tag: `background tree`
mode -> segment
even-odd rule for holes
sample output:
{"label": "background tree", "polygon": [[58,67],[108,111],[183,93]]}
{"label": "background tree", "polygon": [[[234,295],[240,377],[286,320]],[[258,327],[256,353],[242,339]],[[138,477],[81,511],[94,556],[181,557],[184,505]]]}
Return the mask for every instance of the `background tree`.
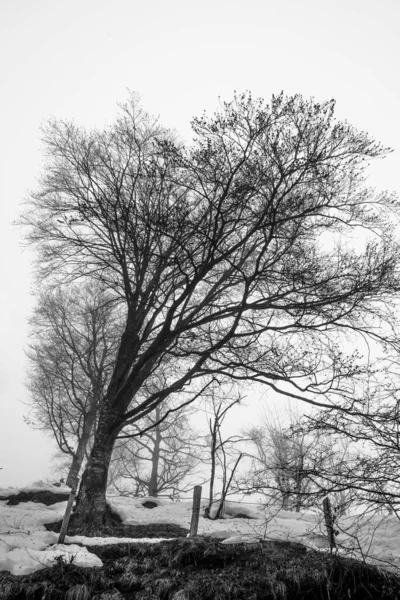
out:
{"label": "background tree", "polygon": [[34,313],[30,321],[32,342],[27,354],[29,362],[27,385],[31,395],[31,412],[27,421],[31,426],[52,433],[60,450],[71,458],[66,484],[71,487],[76,482],[89,445],[100,407],[114,364],[120,326],[110,296],[99,287],[85,285],[56,290],[51,293],[45,292],[40,297]]}
{"label": "background tree", "polygon": [[[306,439],[305,435],[299,434],[293,435],[289,422],[284,424],[280,418],[265,417],[261,426],[251,428],[244,433],[251,440],[254,451],[249,453],[253,460],[250,478],[247,478],[247,485],[244,480],[240,483],[242,488],[250,484],[248,489],[260,491],[267,495],[273,503],[279,502],[284,510],[291,510],[294,504],[297,512],[302,507],[305,496],[310,487],[310,481],[307,477],[307,471],[310,466],[310,459],[314,463],[314,450],[318,440]],[[292,424],[295,418],[291,415]]]}
{"label": "background tree", "polygon": [[[216,116],[193,119],[194,142],[187,148],[142,111],[135,98],[125,106],[115,124],[105,130],[87,130],[68,123],[51,121],[43,132],[47,161],[39,191],[33,195],[22,221],[28,228],[27,238],[38,250],[38,274],[50,282],[83,280],[100,281],[124,307],[125,322],[109,383],[101,405],[93,446],[80,486],[75,518],[88,525],[102,522],[106,514],[105,494],[108,470],[115,441],[126,425],[139,421],[170,397],[180,393],[182,403],[196,400],[213,376],[259,382],[278,392],[321,406],[330,406],[354,395],[354,381],[364,377],[369,365],[362,357],[342,351],[347,340],[359,336],[358,345],[368,337],[394,344],[394,337],[384,325],[392,322],[391,302],[399,290],[399,250],[392,240],[387,211],[398,211],[398,201],[391,196],[365,189],[362,176],[368,159],[385,156],[386,150],[347,124],[334,121],[334,102],[320,104],[297,97],[274,96],[269,105],[248,95],[237,95],[232,102],[223,104]],[[167,363],[174,364],[165,385],[146,394],[145,382]],[[358,227],[370,234],[363,249],[352,249],[351,236]]]}
{"label": "background tree", "polygon": [[303,419],[302,426],[303,430],[309,432],[317,432],[326,438],[344,434],[351,443],[354,450],[349,460],[344,460],[334,468],[324,469],[321,473],[322,486],[331,493],[340,492],[351,496],[353,503],[379,509],[385,508],[391,513],[400,514],[400,400],[398,395],[397,372],[393,379],[386,374],[385,381],[380,377],[365,382],[363,398],[344,412],[334,412],[330,410],[318,411]]}
{"label": "background tree", "polygon": [[[298,512],[304,507],[316,504],[326,494],[323,478],[326,472],[339,472],[343,464],[349,460],[348,444],[342,442],[341,446],[337,435],[335,439],[320,432],[304,431],[302,417],[290,413],[286,421],[278,416],[265,415],[261,426],[253,427],[245,432],[246,437],[250,439],[255,452],[248,452],[253,460],[249,475],[241,479],[238,486],[241,491],[250,492],[259,492],[266,496],[268,503],[280,504],[283,510],[294,510]],[[336,490],[337,506],[344,512],[349,500],[343,490]]]}
{"label": "background tree", "polygon": [[[209,445],[210,461],[209,498],[205,513],[206,517],[217,519],[222,516],[224,504],[238,466],[243,456],[238,446],[238,442],[243,442],[243,438],[237,435],[223,436],[222,427],[229,410],[233,407],[240,404],[243,399],[242,395],[232,388],[226,389],[218,385],[213,385],[207,393],[206,402],[206,413],[211,408],[211,415],[208,420],[209,432],[208,441]],[[213,509],[216,479],[218,474],[222,486],[215,512]]]}
{"label": "background tree", "polygon": [[[290,510],[290,500],[294,493],[295,482],[297,470],[300,470],[304,460],[304,447],[292,442],[288,431],[270,425],[264,428],[252,428],[247,435],[252,438],[256,449],[256,457],[253,463],[253,487],[268,492],[272,495],[271,500],[276,501],[277,491],[281,497],[281,505],[283,510]],[[304,480],[302,472],[297,479]]]}
{"label": "background tree", "polygon": [[154,412],[149,414],[141,421],[132,425],[130,434],[135,436],[117,441],[113,454],[109,474],[109,483],[118,493],[141,496],[148,496],[169,495],[173,498],[178,498],[180,493],[184,493],[192,487],[192,478],[202,460],[204,445],[198,435],[193,429],[190,423],[190,412],[183,410],[163,418],[169,407],[166,402],[162,407],[158,405]]}

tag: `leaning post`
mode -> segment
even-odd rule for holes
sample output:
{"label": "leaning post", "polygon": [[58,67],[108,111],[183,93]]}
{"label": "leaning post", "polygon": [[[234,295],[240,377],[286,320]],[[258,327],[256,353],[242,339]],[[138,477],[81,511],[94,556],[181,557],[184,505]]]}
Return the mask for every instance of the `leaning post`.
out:
{"label": "leaning post", "polygon": [[200,507],[202,488],[201,486],[194,486],[193,497],[192,515],[190,529],[189,537],[193,537],[197,535],[199,518],[200,512]]}
{"label": "leaning post", "polygon": [[73,503],[75,499],[77,491],[78,485],[78,480],[73,485],[69,496],[67,505],[62,524],[58,541],[58,544],[63,544],[66,536],[67,532],[72,511]]}
{"label": "leaning post", "polygon": [[332,515],[331,505],[329,497],[325,497],[323,501],[323,508],[326,528],[327,530],[328,538],[331,551],[336,548],[335,536],[334,527],[334,519]]}

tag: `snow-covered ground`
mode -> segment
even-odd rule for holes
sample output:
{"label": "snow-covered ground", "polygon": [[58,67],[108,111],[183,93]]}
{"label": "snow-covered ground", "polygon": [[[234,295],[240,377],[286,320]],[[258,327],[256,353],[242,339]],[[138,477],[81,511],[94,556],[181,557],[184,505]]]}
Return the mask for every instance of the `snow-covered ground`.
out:
{"label": "snow-covered ground", "polygon": [[[85,547],[93,545],[129,542],[159,543],[162,539],[146,538],[137,539],[125,538],[90,538],[82,536],[67,536],[63,545],[57,544],[58,534],[45,529],[44,524],[61,520],[66,507],[66,501],[48,506],[33,502],[25,502],[12,506],[7,506],[7,500],[1,500],[0,505],[0,571],[5,570],[17,575],[24,575],[54,564],[58,556],[63,555],[66,561],[73,560],[76,565],[87,567],[102,567],[102,561]],[[221,538],[223,543],[256,542],[262,539],[288,540],[302,543],[313,549],[327,550],[328,546],[323,515],[315,511],[297,513],[286,511],[273,512],[264,510],[261,506],[235,502],[226,502],[225,519],[214,521],[200,517],[197,534]],[[341,517],[337,523],[339,552],[373,562],[387,568],[400,567],[400,521],[394,516],[361,516]],[[189,529],[191,518],[191,502],[176,502],[155,498],[142,498],[110,497],[108,500],[114,512],[128,525],[163,523],[174,524]],[[47,486],[32,486],[19,489],[0,489],[0,497],[6,498],[21,491],[47,490],[56,493],[67,493],[69,488]],[[144,507],[146,501],[157,505],[152,508]],[[246,514],[247,518],[236,516]]]}

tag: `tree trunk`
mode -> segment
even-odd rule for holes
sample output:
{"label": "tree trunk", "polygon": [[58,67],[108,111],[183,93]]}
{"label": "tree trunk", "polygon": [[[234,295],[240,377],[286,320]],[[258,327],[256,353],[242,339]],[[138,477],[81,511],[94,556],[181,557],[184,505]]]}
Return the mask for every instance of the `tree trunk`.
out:
{"label": "tree trunk", "polygon": [[297,471],[296,476],[296,481],[295,498],[296,496],[295,508],[296,512],[300,512],[303,503],[302,492],[302,475],[300,471]]}
{"label": "tree trunk", "polygon": [[[225,474],[222,493],[221,498],[217,512],[215,518],[216,519],[222,518],[223,516],[225,500],[231,485],[235,472],[240,461],[243,455],[241,452],[236,461],[232,470],[228,482]],[[226,474],[226,467],[225,469],[224,468]]]}
{"label": "tree trunk", "polygon": [[68,487],[72,488],[78,483],[79,475],[85,456],[86,449],[91,435],[96,416],[95,411],[88,413],[85,418],[81,437],[80,437],[77,448],[74,454],[67,478],[66,483]]}
{"label": "tree trunk", "polygon": [[[158,471],[160,455],[161,443],[161,435],[160,426],[158,425],[155,429],[155,440],[154,447],[152,455],[152,464],[151,473],[148,485],[148,495],[153,497],[157,497],[158,493]],[[156,423],[160,418],[160,410],[158,406],[155,411],[155,415]]]}
{"label": "tree trunk", "polygon": [[282,492],[282,510],[289,510],[289,505],[290,493],[286,492]]}
{"label": "tree trunk", "polygon": [[338,503],[337,512],[338,516],[345,516],[347,515],[347,511],[346,504],[347,506],[346,497],[346,493],[342,490],[339,494],[339,499]]}
{"label": "tree trunk", "polygon": [[296,512],[300,512],[303,502],[302,492],[305,491],[305,487],[304,482],[305,478],[304,471],[304,447],[302,441],[298,446],[297,452],[298,456],[296,458],[297,464],[295,468],[295,487],[296,499],[295,508]]}
{"label": "tree trunk", "polygon": [[214,421],[214,425],[212,425],[211,418],[209,424],[211,436],[211,469],[209,491],[209,502],[205,512],[205,517],[210,518],[213,501],[214,489],[214,485],[216,466],[216,438],[217,434],[216,429],[216,421]]}
{"label": "tree trunk", "polygon": [[106,495],[108,471],[114,445],[118,434],[117,430],[111,432],[114,419],[111,415],[104,414],[99,416],[99,422],[95,436],[93,447],[84,472],[82,478],[74,514],[74,523],[78,526],[91,527],[95,527],[106,523],[107,516],[106,509]]}

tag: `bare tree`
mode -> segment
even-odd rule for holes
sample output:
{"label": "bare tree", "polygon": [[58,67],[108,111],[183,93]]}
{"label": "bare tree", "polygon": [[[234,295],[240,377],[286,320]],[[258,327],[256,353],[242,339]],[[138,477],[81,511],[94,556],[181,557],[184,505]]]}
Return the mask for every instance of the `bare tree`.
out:
{"label": "bare tree", "polygon": [[[351,450],[349,442],[343,434],[332,435],[306,429],[304,423],[307,418],[290,412],[285,417],[265,414],[261,426],[248,429],[243,433],[250,441],[255,451],[247,453],[252,459],[252,466],[248,474],[237,481],[237,490],[246,493],[262,493],[272,505],[280,504],[283,510],[294,510],[298,512],[303,508],[320,502],[328,492],[334,500],[336,513],[344,514],[353,498],[346,488],[344,464],[349,466],[355,455]],[[340,480],[341,486],[335,489],[326,486],[325,473],[342,473]]]}
{"label": "bare tree", "polygon": [[224,503],[232,483],[237,468],[244,454],[237,447],[238,443],[243,441],[242,437],[238,435],[223,436],[222,427],[228,412],[231,408],[240,404],[243,399],[242,395],[234,391],[232,387],[224,393],[223,388],[214,385],[208,392],[206,402],[210,406],[212,413],[208,423],[209,427],[210,476],[209,485],[209,500],[208,505],[205,510],[206,517],[210,518],[212,514],[212,507],[214,502],[216,477],[219,469],[222,488],[219,497],[218,506],[213,518],[217,519],[222,516]]}
{"label": "bare tree", "polygon": [[54,437],[61,452],[72,458],[65,484],[71,487],[77,480],[93,431],[105,391],[112,371],[116,353],[119,327],[110,297],[100,288],[73,286],[66,291],[61,289],[41,296],[30,322],[33,341],[28,351],[29,366],[27,386],[31,394],[31,411],[26,420],[31,426],[51,433]]}
{"label": "bare tree", "polygon": [[320,485],[330,492],[350,495],[353,502],[379,508],[385,508],[391,513],[395,513],[400,517],[400,404],[397,382],[397,373],[393,381],[386,373],[385,381],[379,378],[379,385],[373,386],[370,381],[364,388],[364,397],[347,412],[337,413],[327,409],[311,414],[301,423],[305,432],[317,432],[323,437],[344,435],[355,449],[350,458],[341,462],[334,468],[325,468],[320,474]]}
{"label": "bare tree", "polygon": [[193,485],[191,479],[202,460],[205,447],[190,424],[190,412],[183,410],[164,419],[164,413],[169,408],[167,403],[162,406],[157,406],[155,410],[139,422],[132,425],[131,432],[141,434],[117,442],[113,453],[109,475],[111,487],[120,493],[149,496],[156,497],[161,494],[168,494],[173,498],[189,490]]}
{"label": "bare tree", "polygon": [[319,468],[319,464],[323,459],[323,451],[318,439],[314,436],[307,436],[297,430],[294,434],[292,426],[299,421],[296,415],[290,414],[288,423],[283,422],[282,418],[265,415],[262,425],[245,430],[244,435],[250,440],[255,452],[249,453],[253,460],[251,472],[246,478],[242,478],[240,485],[241,490],[260,491],[267,495],[273,503],[280,502],[283,510],[291,510],[293,506],[299,512],[310,491],[311,482],[308,473],[312,467],[313,472]]}
{"label": "bare tree", "polygon": [[[393,318],[391,303],[399,288],[399,249],[391,240],[388,211],[395,215],[399,205],[393,196],[375,193],[362,186],[366,160],[384,156],[387,151],[351,126],[334,120],[334,102],[320,104],[297,97],[274,96],[268,105],[245,94],[222,106],[216,116],[193,119],[194,143],[187,148],[142,111],[135,98],[123,108],[114,126],[89,132],[70,123],[51,121],[44,131],[47,161],[39,191],[33,195],[21,222],[27,226],[27,238],[38,250],[38,276],[50,282],[83,280],[100,281],[125,308],[125,323],[109,384],[101,405],[93,446],[78,494],[76,518],[83,523],[96,525],[105,519],[107,475],[115,441],[125,427],[138,421],[170,397],[180,394],[182,405],[198,398],[213,376],[259,382],[274,390],[318,406],[340,405],[344,398],[354,396],[354,381],[363,377],[368,367],[359,355],[342,352],[349,337],[395,343],[387,325]],[[363,251],[335,242],[359,228],[371,232]],[[165,385],[146,394],[144,383],[168,362],[173,365]]]}

